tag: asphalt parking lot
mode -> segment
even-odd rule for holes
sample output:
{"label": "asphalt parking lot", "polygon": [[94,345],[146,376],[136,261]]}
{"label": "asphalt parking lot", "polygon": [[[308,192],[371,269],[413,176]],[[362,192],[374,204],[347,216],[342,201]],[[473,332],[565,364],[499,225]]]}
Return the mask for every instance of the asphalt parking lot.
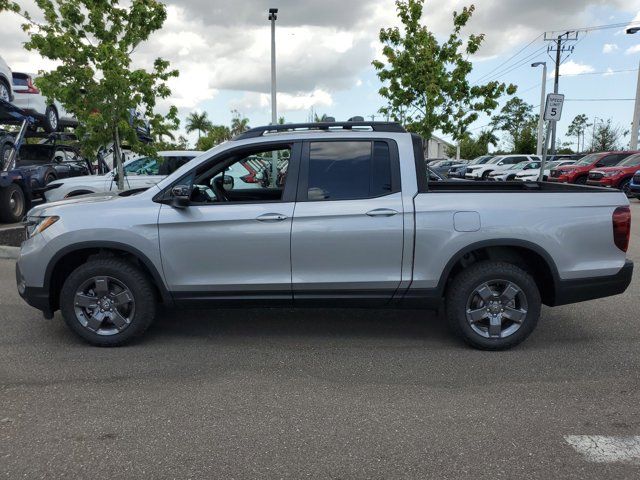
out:
{"label": "asphalt parking lot", "polygon": [[[553,309],[545,308],[537,330],[525,343],[512,351],[497,353],[473,351],[451,338],[439,317],[419,311],[355,310],[284,310],[166,311],[141,342],[115,350],[89,347],[69,333],[59,316],[48,322],[17,296],[12,260],[0,261],[0,474],[7,478],[453,478],[522,478],[640,479],[640,375],[639,272],[628,291],[622,296]],[[629,257],[640,265],[640,202],[633,200],[633,234]],[[596,445],[590,450],[576,448],[585,443]]]}

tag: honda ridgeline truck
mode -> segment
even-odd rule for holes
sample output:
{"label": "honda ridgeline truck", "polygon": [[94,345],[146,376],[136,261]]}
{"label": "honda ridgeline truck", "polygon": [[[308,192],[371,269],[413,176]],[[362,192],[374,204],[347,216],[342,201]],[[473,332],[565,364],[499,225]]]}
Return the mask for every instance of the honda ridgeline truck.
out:
{"label": "honda ridgeline truck", "polygon": [[[444,308],[452,329],[473,347],[496,350],[511,347],[526,338],[535,327],[543,304],[554,306],[619,294],[629,286],[634,264],[625,258],[630,234],[630,204],[623,193],[602,188],[534,182],[428,182],[422,140],[393,123],[350,122],[269,126],[252,129],[202,154],[147,190],[134,190],[79,197],[34,207],[28,214],[27,233],[16,267],[19,295],[50,319],[58,309],[71,330],[94,345],[116,347],[143,333],[152,322],[158,305],[339,306]],[[224,172],[251,156],[271,163],[270,180],[263,188],[241,189]]]}

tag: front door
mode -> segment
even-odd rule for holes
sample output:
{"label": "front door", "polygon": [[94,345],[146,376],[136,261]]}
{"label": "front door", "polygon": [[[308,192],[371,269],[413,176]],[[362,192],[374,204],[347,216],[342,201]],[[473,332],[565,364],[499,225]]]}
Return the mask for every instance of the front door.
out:
{"label": "front door", "polygon": [[292,278],[295,301],[306,301],[336,296],[346,301],[367,299],[387,302],[400,284],[403,249],[403,209],[400,188],[400,171],[396,144],[392,141],[348,140],[332,140],[306,142],[304,149],[296,207],[292,228]]}
{"label": "front door", "polygon": [[[292,170],[288,163],[298,162],[300,145],[288,144],[268,144],[234,152],[201,165],[194,172],[191,183],[192,190],[191,205],[185,208],[175,208],[166,204],[161,207],[159,218],[159,236],[165,280],[176,299],[193,300],[277,300],[291,302],[291,286],[290,238],[297,178],[287,178],[286,172]],[[243,161],[248,155],[260,155],[276,161],[280,172],[284,172],[275,184],[266,184],[249,189],[237,188],[232,176],[226,174],[236,164]]]}

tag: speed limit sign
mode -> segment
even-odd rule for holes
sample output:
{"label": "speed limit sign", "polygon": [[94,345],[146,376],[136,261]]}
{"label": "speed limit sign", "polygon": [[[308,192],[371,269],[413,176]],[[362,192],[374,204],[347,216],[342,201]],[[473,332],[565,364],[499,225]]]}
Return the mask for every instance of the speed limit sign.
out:
{"label": "speed limit sign", "polygon": [[553,121],[558,122],[561,118],[562,110],[564,99],[564,94],[557,94],[551,93],[547,95],[545,110],[544,115],[544,121]]}

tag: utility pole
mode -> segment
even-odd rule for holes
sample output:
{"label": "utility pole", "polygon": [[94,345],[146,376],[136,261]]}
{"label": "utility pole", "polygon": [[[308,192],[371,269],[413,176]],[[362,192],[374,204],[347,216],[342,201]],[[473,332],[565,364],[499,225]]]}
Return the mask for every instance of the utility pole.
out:
{"label": "utility pole", "polygon": [[[555,95],[559,93],[560,64],[562,63],[562,54],[567,52],[567,56],[573,53],[574,47],[566,45],[567,42],[575,42],[578,38],[578,31],[567,31],[556,36],[554,34],[558,32],[545,32],[544,40],[551,43],[547,50],[547,53],[555,52],[555,67],[554,90]],[[556,123],[554,122],[551,130],[551,154],[556,154]]]}
{"label": "utility pole", "polygon": [[530,65],[533,67],[543,66],[541,94],[540,107],[538,127],[537,143],[536,155],[541,156],[543,152],[544,124],[544,113],[546,97],[547,66],[546,62],[537,62]]}
{"label": "utility pole", "polygon": [[[277,121],[276,68],[276,48],[275,25],[277,18],[278,8],[270,8],[268,18],[271,23],[271,99],[272,119],[271,124],[276,125]],[[273,188],[277,186],[278,169],[277,162],[277,152],[273,151],[272,153],[270,186]]]}

